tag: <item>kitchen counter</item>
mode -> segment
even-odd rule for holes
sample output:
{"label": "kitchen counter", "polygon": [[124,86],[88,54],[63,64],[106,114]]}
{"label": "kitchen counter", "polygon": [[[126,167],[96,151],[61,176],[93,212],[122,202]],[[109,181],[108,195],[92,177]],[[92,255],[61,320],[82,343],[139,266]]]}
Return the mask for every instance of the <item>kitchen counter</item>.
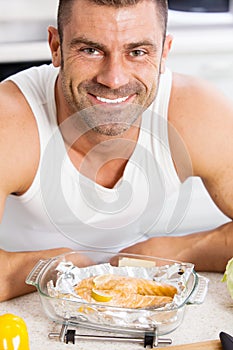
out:
{"label": "kitchen counter", "polygon": [[[180,327],[169,335],[163,336],[165,338],[172,338],[172,345],[185,344],[196,342],[205,341],[213,339],[218,339],[220,330],[233,335],[233,301],[230,297],[225,284],[221,282],[222,274],[214,273],[201,273],[209,279],[209,286],[207,295],[203,304],[197,305],[187,305],[184,319]],[[104,350],[138,350],[143,349],[143,345],[135,343],[126,343],[95,341],[79,341],[77,345],[69,344],[69,345],[53,340],[48,339],[48,332],[59,332],[61,327],[48,319],[45,315],[39,298],[39,294],[36,292],[22,297],[16,298],[6,302],[0,303],[0,314],[8,313],[12,313],[23,318],[27,325],[29,334],[31,350],[39,350],[47,348],[51,350],[65,350],[77,348],[81,350],[92,348]]]}
{"label": "kitchen counter", "polygon": [[46,41],[40,41],[36,42],[28,42],[8,43],[4,43],[0,44],[0,63],[12,63],[29,62],[38,61],[51,60],[49,45]]}

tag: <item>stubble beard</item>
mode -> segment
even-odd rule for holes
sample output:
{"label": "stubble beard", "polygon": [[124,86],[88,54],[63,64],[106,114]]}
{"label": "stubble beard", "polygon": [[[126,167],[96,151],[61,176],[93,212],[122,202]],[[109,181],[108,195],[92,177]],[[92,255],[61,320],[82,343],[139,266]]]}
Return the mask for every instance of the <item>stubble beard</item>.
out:
{"label": "stubble beard", "polygon": [[78,88],[74,88],[71,81],[67,80],[63,65],[61,69],[61,78],[62,88],[65,100],[72,115],[76,114],[76,125],[85,123],[88,128],[101,135],[110,136],[116,136],[122,134],[135,124],[142,114],[152,103],[156,97],[158,88],[159,76],[157,77],[156,90],[150,93],[149,97],[145,98],[146,94],[144,85],[139,82],[121,88],[116,90],[111,90],[111,95],[115,98],[135,94],[138,98],[136,103],[119,105],[117,106],[95,104],[97,105],[88,105],[88,99],[85,97],[88,92],[96,96],[109,96],[109,89],[99,84],[94,83],[90,81],[85,81],[79,84]]}

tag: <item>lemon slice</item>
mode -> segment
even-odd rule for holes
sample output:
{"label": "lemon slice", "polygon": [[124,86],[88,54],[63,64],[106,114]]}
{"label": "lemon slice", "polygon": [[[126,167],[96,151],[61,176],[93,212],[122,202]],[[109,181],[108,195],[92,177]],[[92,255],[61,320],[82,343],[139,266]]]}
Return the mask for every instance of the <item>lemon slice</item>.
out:
{"label": "lemon slice", "polygon": [[113,297],[109,294],[102,291],[98,290],[94,288],[93,288],[91,292],[91,296],[95,301],[102,302],[107,302],[111,300],[112,298]]}

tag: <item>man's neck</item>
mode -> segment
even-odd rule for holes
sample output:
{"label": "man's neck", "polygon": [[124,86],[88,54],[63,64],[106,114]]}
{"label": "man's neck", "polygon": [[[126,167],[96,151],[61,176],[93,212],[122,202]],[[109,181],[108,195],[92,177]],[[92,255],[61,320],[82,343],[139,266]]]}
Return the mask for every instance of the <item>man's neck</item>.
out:
{"label": "man's neck", "polygon": [[119,135],[111,136],[101,134],[93,130],[88,130],[81,118],[73,118],[72,113],[68,108],[66,102],[58,84],[57,83],[56,94],[57,118],[58,124],[66,146],[68,154],[74,166],[84,175],[96,182],[106,187],[113,187],[116,182],[120,179],[123,174],[126,165],[135,149],[139,135],[140,129],[141,117],[139,117],[131,127]]}

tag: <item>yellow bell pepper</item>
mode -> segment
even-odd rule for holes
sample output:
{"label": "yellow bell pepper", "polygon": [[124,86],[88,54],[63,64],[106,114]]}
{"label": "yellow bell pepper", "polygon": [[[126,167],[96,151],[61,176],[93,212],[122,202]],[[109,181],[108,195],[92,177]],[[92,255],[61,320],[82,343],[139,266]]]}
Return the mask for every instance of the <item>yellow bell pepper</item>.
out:
{"label": "yellow bell pepper", "polygon": [[19,317],[12,314],[3,314],[5,315],[0,315],[0,349],[3,350],[30,350],[29,345],[29,339],[26,325],[23,319]]}

